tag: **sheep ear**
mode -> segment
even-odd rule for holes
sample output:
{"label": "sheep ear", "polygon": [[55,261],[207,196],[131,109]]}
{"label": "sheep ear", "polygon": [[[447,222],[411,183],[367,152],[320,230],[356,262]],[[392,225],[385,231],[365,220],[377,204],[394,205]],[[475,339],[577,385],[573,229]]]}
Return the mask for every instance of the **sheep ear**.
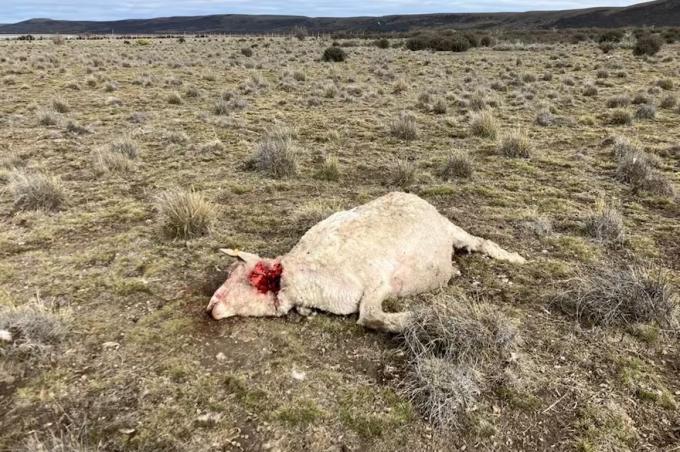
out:
{"label": "sheep ear", "polygon": [[233,249],[220,249],[219,251],[224,253],[232,257],[234,257],[242,261],[247,263],[256,261],[260,259],[256,254],[248,253]]}

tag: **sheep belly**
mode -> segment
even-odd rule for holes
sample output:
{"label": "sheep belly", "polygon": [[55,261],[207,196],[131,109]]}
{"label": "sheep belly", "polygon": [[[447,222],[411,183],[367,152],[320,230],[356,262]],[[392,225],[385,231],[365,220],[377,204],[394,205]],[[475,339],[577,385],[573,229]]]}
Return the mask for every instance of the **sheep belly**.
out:
{"label": "sheep belly", "polygon": [[454,272],[451,260],[453,245],[448,220],[439,214],[434,207],[416,196],[402,193],[392,193],[372,202],[348,211],[338,212],[311,228],[282,260],[285,271],[280,294],[294,305],[314,308],[338,314],[357,313],[363,292],[388,283],[393,297],[419,293],[445,285]]}

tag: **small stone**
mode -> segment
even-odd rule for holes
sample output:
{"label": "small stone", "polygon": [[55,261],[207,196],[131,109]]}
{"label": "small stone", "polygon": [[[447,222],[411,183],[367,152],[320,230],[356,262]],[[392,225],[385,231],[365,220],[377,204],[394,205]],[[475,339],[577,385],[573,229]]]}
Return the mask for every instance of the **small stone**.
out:
{"label": "small stone", "polygon": [[218,361],[222,361],[226,360],[226,356],[223,352],[219,352],[216,356],[216,358]]}
{"label": "small stone", "polygon": [[306,373],[301,371],[298,371],[294,369],[291,374],[291,375],[294,380],[300,381],[304,381],[306,378]]}
{"label": "small stone", "polygon": [[111,342],[105,342],[102,344],[102,348],[105,350],[117,350],[120,346],[121,345],[117,342],[109,341]]}
{"label": "small stone", "polygon": [[217,424],[221,418],[221,414],[215,413],[205,413],[205,414],[198,416],[196,419],[197,424],[203,426],[211,426]]}
{"label": "small stone", "polygon": [[123,434],[130,435],[136,432],[136,430],[132,428],[120,428],[118,431]]}
{"label": "small stone", "polygon": [[10,331],[6,330],[2,329],[4,330],[0,330],[0,341],[8,342],[12,342],[13,337]]}

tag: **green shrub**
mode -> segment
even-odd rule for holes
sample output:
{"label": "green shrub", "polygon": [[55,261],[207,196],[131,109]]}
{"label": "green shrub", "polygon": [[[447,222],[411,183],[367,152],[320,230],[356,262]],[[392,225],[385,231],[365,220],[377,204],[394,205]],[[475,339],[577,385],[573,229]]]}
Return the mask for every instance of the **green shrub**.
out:
{"label": "green shrub", "polygon": [[336,46],[332,46],[324,50],[322,59],[326,62],[343,62],[346,60],[347,56],[345,52],[342,48]]}
{"label": "green shrub", "polygon": [[496,44],[495,43],[495,39],[493,37],[486,35],[481,38],[479,42],[482,47],[491,47]]}
{"label": "green shrub", "polygon": [[374,41],[374,45],[379,48],[382,49],[386,49],[390,47],[390,43],[388,39],[384,38]]}
{"label": "green shrub", "polygon": [[440,33],[425,33],[409,38],[406,43],[406,48],[413,51],[424,50],[462,52],[467,51],[469,48],[478,46],[478,42],[474,35],[463,35],[452,33],[442,32]]}
{"label": "green shrub", "polygon": [[633,50],[633,54],[637,56],[645,55],[652,56],[659,52],[663,44],[663,40],[657,35],[648,34],[639,37],[637,41]]}
{"label": "green shrub", "polygon": [[619,43],[624,36],[624,30],[608,30],[601,34],[598,40],[599,43]]}

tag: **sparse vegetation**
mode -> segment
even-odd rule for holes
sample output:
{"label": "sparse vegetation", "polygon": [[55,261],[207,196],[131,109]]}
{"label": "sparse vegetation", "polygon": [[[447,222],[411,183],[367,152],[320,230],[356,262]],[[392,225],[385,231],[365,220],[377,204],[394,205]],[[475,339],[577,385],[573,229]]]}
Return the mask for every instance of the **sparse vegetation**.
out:
{"label": "sparse vegetation", "polygon": [[[0,39],[0,84],[3,96],[0,136],[0,320],[21,309],[55,321],[62,332],[52,338],[0,323],[0,450],[371,450],[653,450],[672,447],[677,406],[677,302],[669,302],[678,286],[678,240],[679,34],[672,28],[618,30],[607,56],[595,46],[603,30],[524,30],[491,28],[482,31],[438,30],[433,36],[466,38],[486,48],[457,53],[408,50],[405,43],[422,32],[326,34],[246,35],[180,35],[134,37],[81,35],[58,45],[38,34],[33,41]],[[229,247],[272,257],[284,254],[316,223],[395,189],[415,193],[460,227],[527,258],[527,265],[513,265],[461,249],[451,258],[462,274],[429,293],[385,301],[384,309],[394,312],[432,308],[430,324],[419,337],[429,344],[444,336],[441,349],[420,356],[400,346],[399,339],[358,327],[355,316],[289,314],[286,318],[209,320],[203,312],[211,295],[224,281],[234,260],[217,251]],[[525,131],[530,158],[505,158],[499,147],[505,135]],[[524,334],[506,349],[473,345],[495,343],[495,315]],[[657,55],[634,57],[632,48],[647,31],[666,41]],[[415,118],[416,140],[397,138],[389,128],[405,109]],[[322,53],[331,42],[349,55],[346,63],[323,62]],[[655,118],[635,117],[638,109],[654,105]],[[269,138],[270,130],[288,124],[284,139]],[[170,188],[167,211],[162,214],[160,193]],[[623,127],[610,122],[616,110],[622,110]],[[630,276],[628,265],[648,271]],[[560,290],[565,299],[546,306]]]}

